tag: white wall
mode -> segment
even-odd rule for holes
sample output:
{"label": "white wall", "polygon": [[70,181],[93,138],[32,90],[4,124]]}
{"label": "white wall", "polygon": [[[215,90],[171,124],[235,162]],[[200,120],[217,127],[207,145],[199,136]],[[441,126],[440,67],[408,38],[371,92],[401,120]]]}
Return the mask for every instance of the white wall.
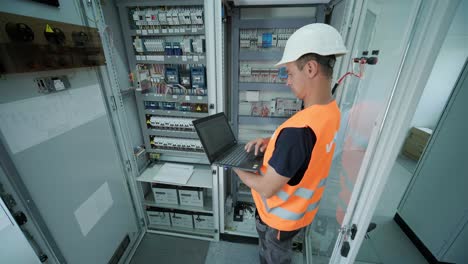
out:
{"label": "white wall", "polygon": [[420,101],[416,112],[412,122],[412,126],[434,128],[443,110],[462,68],[464,63],[468,56],[468,17],[465,15],[468,14],[468,0],[463,0],[459,6],[456,14],[440,52],[437,58],[433,69]]}

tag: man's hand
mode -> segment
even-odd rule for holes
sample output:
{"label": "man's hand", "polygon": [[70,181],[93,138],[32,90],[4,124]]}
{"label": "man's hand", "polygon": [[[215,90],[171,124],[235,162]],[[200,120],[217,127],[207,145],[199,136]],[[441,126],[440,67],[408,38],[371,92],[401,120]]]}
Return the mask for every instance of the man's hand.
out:
{"label": "man's hand", "polygon": [[263,175],[255,174],[251,172],[244,171],[237,168],[233,168],[234,171],[239,177],[242,182],[259,193],[265,198],[269,198],[276,194],[290,179],[279,174],[272,167],[268,166],[266,173]]}
{"label": "man's hand", "polygon": [[269,142],[270,138],[257,138],[257,139],[250,141],[245,145],[245,150],[248,152],[250,152],[253,147],[255,149],[254,154],[257,156],[259,152],[259,150],[262,152],[264,152]]}

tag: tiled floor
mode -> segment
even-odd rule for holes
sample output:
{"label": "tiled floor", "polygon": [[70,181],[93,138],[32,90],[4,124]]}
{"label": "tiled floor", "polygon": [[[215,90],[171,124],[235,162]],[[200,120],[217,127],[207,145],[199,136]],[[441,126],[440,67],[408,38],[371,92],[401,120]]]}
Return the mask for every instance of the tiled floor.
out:
{"label": "tiled floor", "polygon": [[[219,242],[212,242],[210,245],[205,263],[206,264],[216,264],[220,263],[227,264],[255,264],[259,263],[258,249],[258,245],[248,244],[233,243],[231,242],[221,241]],[[293,264],[301,264],[305,263],[304,256],[299,253],[294,253],[292,261]]]}
{"label": "tiled floor", "polygon": [[416,168],[416,162],[400,155],[392,170],[378,205],[372,221],[377,224],[377,228],[369,233],[369,238],[366,243],[362,244],[357,260],[364,260],[361,253],[366,252],[372,252],[378,257],[376,263],[393,264],[391,263],[412,264],[427,263],[427,262],[412,243],[393,220],[394,215],[397,211],[398,205],[409,183]]}
{"label": "tiled floor", "polygon": [[400,156],[395,163],[389,176],[387,183],[383,192],[376,210],[374,216],[382,217],[383,216],[393,217],[397,210],[399,204],[409,183],[416,168],[416,162],[407,158],[403,156]]}
{"label": "tiled floor", "polygon": [[137,249],[130,263],[131,264],[144,264],[148,263],[169,264],[187,263],[198,264],[203,264],[207,255],[210,244],[210,242],[206,241],[182,238],[147,233],[144,237]]}
{"label": "tiled floor", "polygon": [[258,249],[257,245],[249,244],[234,243],[230,242],[221,241],[217,243],[213,242],[210,245],[206,259],[204,264],[216,264],[220,263],[233,264],[254,264],[259,263],[258,253]]}
{"label": "tiled floor", "polygon": [[[195,264],[255,264],[259,263],[258,250],[258,246],[253,244],[234,243],[225,241],[213,242],[202,241],[193,239],[180,238],[154,234],[146,234],[139,246],[132,259],[130,264],[144,264],[148,263],[169,264],[184,264],[188,263]],[[303,254],[298,253],[294,253],[292,264],[301,264],[305,263]]]}
{"label": "tiled floor", "polygon": [[380,260],[380,263],[389,264],[397,263],[400,264],[424,264],[428,263],[408,238],[401,230],[392,218],[381,217],[383,218],[376,217],[373,221],[377,224],[377,228],[369,234],[368,244],[362,246],[361,250],[371,247]]}

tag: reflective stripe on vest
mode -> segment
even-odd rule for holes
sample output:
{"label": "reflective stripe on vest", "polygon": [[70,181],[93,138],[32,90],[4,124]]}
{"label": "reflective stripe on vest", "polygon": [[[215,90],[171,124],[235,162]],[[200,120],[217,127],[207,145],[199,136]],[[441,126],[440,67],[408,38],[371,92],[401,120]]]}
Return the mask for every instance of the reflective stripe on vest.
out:
{"label": "reflective stripe on vest", "polygon": [[[314,203],[310,204],[304,213],[298,213],[292,212],[281,207],[269,208],[268,204],[265,198],[262,196],[263,203],[268,212],[281,218],[287,220],[298,220],[304,217],[305,214],[314,210],[319,206],[320,200]],[[292,195],[288,195],[285,191],[280,190],[276,195],[277,196],[284,201],[286,201],[293,195],[298,196],[307,200],[313,198],[314,191],[309,190],[305,188],[299,188]],[[324,187],[326,184],[327,178],[321,180],[317,188],[318,189]]]}
{"label": "reflective stripe on vest", "polygon": [[286,220],[292,220],[294,221],[302,219],[305,215],[307,213],[313,211],[317,208],[320,203],[320,199],[318,202],[314,203],[308,205],[308,207],[305,212],[301,213],[298,213],[292,212],[281,207],[272,208],[272,209],[269,208],[266,201],[264,197],[262,197],[263,202],[265,207],[268,211],[271,214]]}
{"label": "reflective stripe on vest", "polygon": [[[311,199],[315,191],[304,188],[299,188],[291,195],[289,195],[285,192],[281,190],[276,194],[281,200],[285,201],[289,199],[289,197],[293,195],[298,196],[305,199]],[[317,187],[317,189],[324,187],[326,183],[326,178],[324,179],[322,179]]]}

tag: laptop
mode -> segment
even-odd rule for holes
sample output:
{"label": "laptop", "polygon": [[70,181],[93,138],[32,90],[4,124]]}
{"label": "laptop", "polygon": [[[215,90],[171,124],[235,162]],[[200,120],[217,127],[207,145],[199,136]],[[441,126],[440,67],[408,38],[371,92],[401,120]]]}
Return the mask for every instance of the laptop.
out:
{"label": "laptop", "polygon": [[255,156],[253,149],[249,154],[244,150],[245,144],[239,144],[236,139],[232,130],[224,113],[219,113],[192,121],[210,163],[220,166],[239,168],[247,171],[258,172],[263,162],[263,156]]}

